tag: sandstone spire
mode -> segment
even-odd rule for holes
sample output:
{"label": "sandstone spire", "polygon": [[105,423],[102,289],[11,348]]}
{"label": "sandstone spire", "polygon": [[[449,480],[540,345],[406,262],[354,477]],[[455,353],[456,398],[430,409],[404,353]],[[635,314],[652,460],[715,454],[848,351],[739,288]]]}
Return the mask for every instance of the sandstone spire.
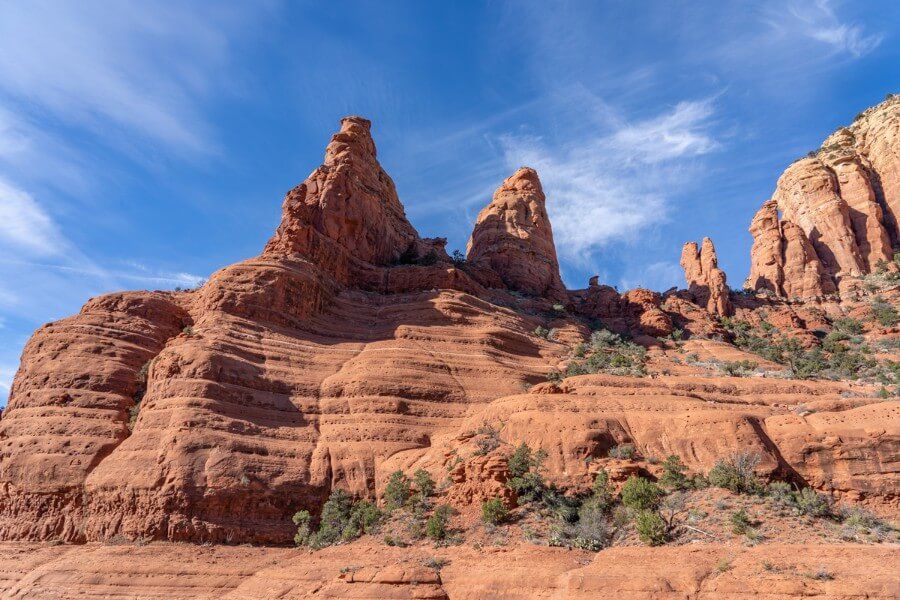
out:
{"label": "sandstone spire", "polygon": [[681,265],[684,270],[689,290],[693,295],[698,304],[705,306],[708,312],[720,316],[726,316],[732,314],[733,310],[729,295],[729,289],[726,282],[726,275],[717,265],[717,256],[712,240],[704,237],[700,251],[695,242],[689,242],[684,245],[681,260]]}
{"label": "sandstone spire", "polygon": [[496,272],[505,285],[514,290],[555,299],[565,299],[566,293],[560,275],[551,226],[545,207],[545,198],[539,178],[535,170],[523,166],[504,181],[495,193],[492,202],[480,212],[467,247],[467,259],[475,266],[486,267]]}
{"label": "sandstone spire", "polygon": [[300,185],[289,192],[284,200],[282,221],[266,248],[266,254],[298,254],[325,265],[336,262],[345,255],[363,262],[384,265],[394,262],[416,245],[419,239],[417,232],[407,220],[393,182],[377,161],[375,145],[370,133],[370,122],[362,117],[351,116],[342,119],[340,131],[333,136],[326,149],[324,164],[318,168]]}
{"label": "sandstone spire", "polygon": [[777,206],[774,200],[767,200],[753,217],[749,230],[753,238],[753,244],[751,248],[751,269],[745,287],[754,290],[768,290],[777,295],[781,295],[783,291],[784,271],[784,261],[782,253],[782,236],[778,218]]}

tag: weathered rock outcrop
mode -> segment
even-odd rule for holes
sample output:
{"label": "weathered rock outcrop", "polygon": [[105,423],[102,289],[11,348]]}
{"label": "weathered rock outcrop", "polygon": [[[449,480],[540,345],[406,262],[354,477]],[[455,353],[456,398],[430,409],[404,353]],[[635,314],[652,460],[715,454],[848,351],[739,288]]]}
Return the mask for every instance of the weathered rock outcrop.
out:
{"label": "weathered rock outcrop", "polygon": [[766,202],[753,219],[750,228],[754,241],[751,257],[751,272],[745,286],[753,290],[768,290],[779,296],[804,298],[826,295],[849,287],[852,278],[875,271],[878,267],[895,268],[891,263],[893,253],[900,245],[897,222],[900,201],[900,98],[892,96],[882,103],[860,114],[853,123],[829,136],[818,151],[792,164],[779,179],[772,199]]}
{"label": "weathered rock outcrop", "polygon": [[[710,241],[687,247],[684,263],[693,290],[661,294],[640,288],[623,294],[593,279],[588,289],[569,292],[562,286],[541,184],[533,170],[522,169],[505,181],[474,227],[466,264],[448,259],[442,239],[422,240],[405,216],[393,184],[378,163],[367,120],[350,117],[329,144],[324,164],[286,196],[281,225],[260,256],[221,269],[196,291],[113,294],[89,301],[79,315],[45,326],[30,340],[0,424],[0,538],[89,542],[125,538],[179,541],[283,544],[294,538],[293,513],[302,508],[316,513],[332,489],[341,488],[358,497],[377,497],[393,469],[421,467],[450,478],[444,499],[458,505],[507,494],[505,457],[486,452],[465,465],[450,464],[454,449],[484,422],[496,425],[498,444],[528,441],[549,452],[547,476],[562,486],[588,479],[590,460],[604,458],[614,443],[632,443],[647,455],[677,454],[691,467],[702,471],[731,451],[750,448],[764,456],[766,472],[808,481],[841,496],[896,504],[896,480],[883,473],[896,468],[896,427],[880,427],[895,406],[886,402],[851,413],[842,402],[846,384],[798,384],[779,380],[733,383],[698,377],[694,366],[664,356],[676,328],[713,337],[723,333],[715,317],[731,313],[728,289]],[[584,375],[550,386],[546,381],[589,337],[597,322],[629,336],[661,360],[645,378]],[[793,282],[812,289],[825,272],[794,273],[791,265],[809,265],[815,250],[801,228],[769,214],[779,241],[773,260],[782,276],[775,293],[794,293]],[[809,395],[823,396],[843,418],[797,422],[788,407]],[[368,573],[358,589],[382,590],[408,576],[389,569]],[[671,376],[669,368],[687,369],[688,377]],[[790,311],[784,327],[801,321]],[[436,576],[429,589],[440,594]]]}
{"label": "weathered rock outcrop", "polygon": [[476,266],[485,266],[493,270],[510,289],[529,294],[559,300],[566,299],[566,291],[559,274],[559,268],[552,231],[545,205],[545,197],[537,173],[531,168],[523,167],[504,181],[495,193],[492,201],[479,214],[467,248],[467,260]]}
{"label": "weathered rock outcrop", "polygon": [[684,270],[689,291],[694,297],[698,304],[705,307],[712,314],[720,316],[728,316],[734,311],[729,297],[730,291],[727,285],[725,272],[718,268],[716,252],[712,240],[705,237],[699,250],[695,242],[689,242],[684,245],[680,263]]}

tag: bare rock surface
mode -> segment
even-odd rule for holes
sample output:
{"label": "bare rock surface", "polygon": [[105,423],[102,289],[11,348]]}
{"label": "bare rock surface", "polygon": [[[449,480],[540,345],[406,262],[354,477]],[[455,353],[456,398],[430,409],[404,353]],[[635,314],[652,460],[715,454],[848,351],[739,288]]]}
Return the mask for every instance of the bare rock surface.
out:
{"label": "bare rock surface", "polygon": [[524,293],[556,299],[565,299],[566,292],[559,275],[559,268],[551,226],[545,205],[546,201],[538,175],[532,168],[523,167],[504,181],[495,193],[491,202],[479,214],[467,250],[467,259],[475,265],[483,265],[494,271],[510,289]]}
{"label": "bare rock surface", "polygon": [[704,238],[699,250],[695,242],[687,242],[682,249],[681,265],[684,270],[689,292],[694,296],[698,304],[706,306],[708,312],[718,316],[728,316],[734,311],[729,297],[730,292],[724,271],[718,268],[718,261],[714,245],[710,238]]}
{"label": "bare rock surface", "polygon": [[819,150],[790,165],[780,177],[771,200],[766,202],[754,218],[749,229],[755,240],[751,255],[751,273],[746,285],[751,290],[766,290],[783,297],[811,298],[849,290],[857,276],[874,273],[879,267],[894,269],[891,256],[900,245],[898,222],[900,200],[900,97],[892,95],[882,103],[861,113],[850,126],[841,128],[826,139]]}

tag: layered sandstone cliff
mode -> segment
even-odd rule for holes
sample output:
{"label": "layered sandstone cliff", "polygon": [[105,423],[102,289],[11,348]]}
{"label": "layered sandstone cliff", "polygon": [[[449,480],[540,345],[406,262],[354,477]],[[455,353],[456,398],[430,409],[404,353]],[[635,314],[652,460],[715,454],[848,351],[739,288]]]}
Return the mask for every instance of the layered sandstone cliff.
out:
{"label": "layered sandstone cliff", "polygon": [[860,114],[853,123],[829,136],[818,151],[792,164],[779,179],[771,200],[767,201],[753,219],[749,229],[754,239],[751,255],[751,271],[745,286],[752,290],[767,290],[777,296],[803,298],[820,297],[852,288],[855,277],[873,272],[879,268],[892,268],[892,255],[900,246],[897,222],[900,210],[900,99],[893,95],[884,102]]}
{"label": "layered sandstone cliff", "polygon": [[[195,291],[114,293],[88,302],[79,314],[41,328],[28,343],[0,427],[0,538],[97,542],[116,538],[238,543],[289,543],[296,531],[290,517],[301,508],[316,513],[331,490],[342,488],[357,497],[378,498],[391,471],[421,467],[447,482],[447,502],[476,502],[503,486],[505,460],[485,453],[460,466],[458,448],[485,424],[496,429],[504,450],[524,440],[548,452],[548,478],[579,491],[615,444],[632,444],[645,456],[675,455],[700,472],[729,451],[751,448],[764,457],[761,474],[814,485],[835,495],[895,507],[897,430],[889,417],[896,403],[879,402],[844,383],[801,384],[775,379],[759,383],[711,377],[667,352],[663,338],[676,333],[706,337],[692,351],[741,361],[753,357],[712,339],[723,335],[718,318],[739,309],[752,320],[755,307],[734,307],[711,242],[686,246],[683,262],[692,286],[688,292],[617,291],[594,280],[586,290],[566,291],[561,280],[544,194],[536,172],[524,167],[504,181],[475,224],[466,261],[449,260],[442,239],[422,239],[407,219],[393,183],[379,164],[368,120],[349,116],[327,146],[324,163],[285,197],[281,223],[261,255],[222,269]],[[775,200],[758,221],[761,283],[780,295],[808,288],[819,294],[835,276],[822,268],[795,272],[795,265],[824,265],[801,225],[779,220]],[[652,369],[646,378],[579,374],[555,385],[545,383],[600,326],[631,336],[650,350]],[[825,318],[775,303],[765,307],[788,328],[817,327]],[[797,419],[791,409],[812,397],[823,403],[822,415]]]}

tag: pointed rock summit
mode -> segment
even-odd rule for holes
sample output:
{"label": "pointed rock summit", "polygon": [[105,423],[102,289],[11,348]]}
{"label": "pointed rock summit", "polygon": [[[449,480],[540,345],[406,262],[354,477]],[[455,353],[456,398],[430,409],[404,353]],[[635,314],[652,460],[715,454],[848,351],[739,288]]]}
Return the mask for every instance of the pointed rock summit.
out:
{"label": "pointed rock summit", "polygon": [[705,306],[710,315],[727,316],[733,314],[733,309],[730,299],[725,273],[717,266],[717,256],[712,240],[708,237],[703,239],[702,246],[699,250],[696,242],[689,242],[684,245],[680,264],[684,270],[689,290],[699,305]]}
{"label": "pointed rock summit", "polygon": [[408,221],[392,180],[377,161],[376,148],[370,132],[371,122],[357,115],[342,118],[340,131],[333,136],[326,149],[324,163],[301,184],[288,193],[283,204],[282,221],[266,248],[265,255],[286,255],[297,254],[339,272],[346,269],[343,263],[356,260],[377,265],[386,265],[397,261],[406,253],[415,253],[420,240],[416,231]]}
{"label": "pointed rock summit", "polygon": [[488,268],[495,272],[508,288],[525,293],[564,301],[567,297],[565,288],[561,280],[551,225],[545,207],[546,201],[538,175],[534,169],[522,167],[504,181],[495,193],[491,202],[479,214],[467,248],[467,260],[477,267]]}

